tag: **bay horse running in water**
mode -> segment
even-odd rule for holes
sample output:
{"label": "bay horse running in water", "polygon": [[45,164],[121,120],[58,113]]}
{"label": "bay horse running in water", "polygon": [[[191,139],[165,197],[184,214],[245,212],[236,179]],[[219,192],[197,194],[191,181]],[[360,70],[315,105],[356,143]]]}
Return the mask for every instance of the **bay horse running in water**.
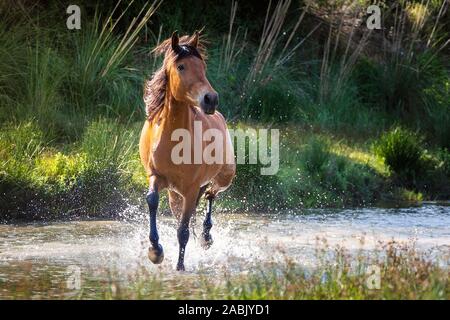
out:
{"label": "bay horse running in water", "polygon": [[[170,209],[179,222],[177,233],[179,244],[179,254],[177,270],[184,270],[184,260],[185,248],[189,238],[189,222],[195,211],[201,197],[204,193],[208,203],[201,239],[203,248],[208,248],[213,242],[209,231],[212,227],[211,214],[213,201],[218,194],[229,187],[235,174],[236,169],[231,141],[224,118],[216,109],[218,105],[218,95],[207,79],[204,48],[200,42],[198,31],[192,36],[179,37],[175,31],[171,38],[164,41],[153,50],[154,54],[164,54],[163,66],[153,74],[152,80],[146,82],[144,90],[144,101],[146,105],[147,119],[142,130],[139,147],[141,160],[149,179],[149,190],[146,197],[150,214],[150,244],[148,257],[155,264],[161,263],[164,257],[163,249],[159,241],[156,220],[160,192],[164,189],[168,189]],[[222,141],[215,141],[219,148],[216,152],[223,156],[220,160],[213,163],[198,162],[190,163],[173,163],[172,150],[179,142],[172,139],[174,130],[181,129],[190,134],[190,159],[196,158],[194,144],[199,143],[203,151],[212,141],[198,136],[193,127],[200,122],[202,135],[210,129],[222,134]]]}

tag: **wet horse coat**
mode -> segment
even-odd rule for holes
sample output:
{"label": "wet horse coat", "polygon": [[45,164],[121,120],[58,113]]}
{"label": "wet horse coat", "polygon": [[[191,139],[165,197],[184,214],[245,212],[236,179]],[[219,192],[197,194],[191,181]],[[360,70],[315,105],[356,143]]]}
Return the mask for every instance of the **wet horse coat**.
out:
{"label": "wet horse coat", "polygon": [[[153,76],[152,80],[146,83],[144,94],[148,117],[142,130],[139,147],[141,160],[149,178],[149,190],[147,197],[150,214],[150,238],[149,259],[155,263],[161,263],[164,257],[157,230],[156,219],[160,192],[167,187],[169,194],[169,202],[172,211],[179,221],[178,234],[180,249],[177,270],[184,270],[184,259],[185,247],[189,238],[189,222],[196,209],[200,197],[205,193],[209,203],[203,227],[202,238],[204,246],[209,247],[212,242],[210,231],[212,224],[211,220],[212,200],[221,192],[229,187],[235,174],[235,165],[232,145],[224,117],[216,110],[219,97],[205,76],[206,65],[202,53],[202,48],[199,44],[198,33],[191,37],[183,37],[179,39],[175,32],[171,39],[166,40],[154,50],[165,55],[163,66]],[[218,130],[223,138],[218,144],[222,159],[216,163],[195,162],[199,155],[193,153],[196,149],[194,143],[200,143],[202,151],[211,141],[205,141],[194,128],[196,120],[201,124],[202,134],[211,129]],[[190,163],[176,164],[172,158],[172,151],[179,142],[173,139],[172,135],[176,129],[181,129],[191,137]]]}

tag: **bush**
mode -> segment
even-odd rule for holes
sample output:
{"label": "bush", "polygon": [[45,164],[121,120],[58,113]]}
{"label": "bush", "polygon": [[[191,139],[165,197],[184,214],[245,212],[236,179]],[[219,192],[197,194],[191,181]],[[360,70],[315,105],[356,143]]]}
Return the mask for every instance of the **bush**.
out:
{"label": "bush", "polygon": [[417,134],[401,127],[396,127],[383,135],[382,135],[374,145],[374,150],[377,156],[381,157],[392,172],[405,182],[410,184],[415,182],[415,179],[424,172],[425,166],[423,159],[425,152],[422,146],[423,138]]}
{"label": "bush", "polygon": [[137,128],[129,129],[115,121],[101,119],[90,123],[83,136],[83,141],[64,148],[50,144],[37,122],[28,122],[18,125],[8,125],[5,129],[0,131],[0,219],[11,218],[34,217],[69,214],[100,214],[111,215],[117,213],[126,202],[125,195],[130,196],[144,190],[145,175],[139,163],[137,148]]}
{"label": "bush", "polygon": [[[309,183],[316,186],[314,198],[318,202],[313,205],[326,206],[334,206],[357,205],[366,204],[374,201],[377,197],[380,184],[380,180],[375,171],[366,164],[357,163],[348,157],[336,154],[331,151],[331,146],[329,141],[322,138],[311,138],[300,156],[300,165],[306,175],[305,180],[310,180]],[[305,194],[309,195],[311,189]]]}
{"label": "bush", "polygon": [[56,154],[50,153],[44,154],[35,161],[35,168],[32,173],[33,180],[39,183],[42,187],[50,190],[53,192],[63,192],[72,188],[74,184],[80,176],[82,176],[87,166],[86,161],[86,155],[82,154],[66,155],[61,152],[54,153]]}
{"label": "bush", "polygon": [[313,138],[309,140],[307,145],[302,154],[303,165],[305,169],[309,174],[314,175],[320,175],[324,168],[328,165],[330,158],[330,154],[328,150],[328,145],[326,141],[317,138]]}
{"label": "bush", "polygon": [[426,173],[420,181],[422,189],[433,199],[442,199],[447,200],[450,196],[450,184],[448,183],[450,180],[450,152],[446,149],[441,149],[436,151],[431,154],[427,154],[425,158],[426,164]]}
{"label": "bush", "polygon": [[275,80],[271,80],[264,84],[259,84],[255,90],[254,94],[245,101],[245,116],[255,119],[267,122],[271,121],[278,122],[286,122],[294,119],[296,111],[299,105],[299,101],[296,95],[295,88],[292,84],[293,80],[280,76]]}
{"label": "bush", "polygon": [[99,119],[99,120],[91,122],[87,127],[82,139],[81,149],[86,153],[88,161],[104,167],[111,167],[117,170],[125,170],[128,166],[129,162],[133,160],[133,155],[137,155],[138,136],[134,130],[128,129],[117,121],[109,121],[105,119]]}

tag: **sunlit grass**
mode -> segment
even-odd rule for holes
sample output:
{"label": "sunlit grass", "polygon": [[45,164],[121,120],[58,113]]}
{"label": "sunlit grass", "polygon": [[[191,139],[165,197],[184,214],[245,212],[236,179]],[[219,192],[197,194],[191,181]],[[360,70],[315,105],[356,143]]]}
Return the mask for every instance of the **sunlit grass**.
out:
{"label": "sunlit grass", "polygon": [[382,160],[371,152],[360,147],[356,145],[350,145],[346,143],[339,141],[331,145],[330,151],[338,155],[347,157],[349,159],[355,162],[363,165],[367,165],[375,170],[381,175],[386,177],[389,176],[389,171],[387,167]]}
{"label": "sunlit grass", "polygon": [[[431,259],[430,253],[416,250],[413,243],[403,244],[393,242],[379,245],[377,249],[369,254],[362,252],[351,254],[343,248],[332,248],[317,245],[316,253],[319,263],[312,269],[306,269],[300,265],[286,258],[285,262],[277,263],[268,262],[260,267],[241,274],[221,273],[212,276],[207,272],[198,271],[193,274],[188,273],[168,276],[151,272],[144,266],[126,279],[122,279],[113,271],[104,270],[95,274],[106,274],[104,281],[89,277],[89,270],[86,275],[81,272],[80,289],[68,288],[67,275],[63,272],[59,272],[55,275],[48,271],[44,271],[31,279],[27,278],[11,280],[0,280],[1,288],[0,297],[10,299],[145,299],[240,299],[251,300],[270,299],[446,299],[450,299],[450,286],[448,264],[448,256]],[[33,269],[32,262],[21,266],[21,271]]]}

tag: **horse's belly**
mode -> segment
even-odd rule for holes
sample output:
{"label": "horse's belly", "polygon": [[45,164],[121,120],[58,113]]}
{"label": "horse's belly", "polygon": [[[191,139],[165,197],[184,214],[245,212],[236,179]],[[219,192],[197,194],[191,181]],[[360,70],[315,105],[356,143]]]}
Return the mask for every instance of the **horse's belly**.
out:
{"label": "horse's belly", "polygon": [[207,184],[212,181],[215,176],[220,172],[222,165],[214,164],[209,165],[207,164],[180,164],[173,166],[158,166],[156,162],[156,168],[157,174],[163,176],[167,182],[169,189],[176,191],[181,194],[185,194]]}

